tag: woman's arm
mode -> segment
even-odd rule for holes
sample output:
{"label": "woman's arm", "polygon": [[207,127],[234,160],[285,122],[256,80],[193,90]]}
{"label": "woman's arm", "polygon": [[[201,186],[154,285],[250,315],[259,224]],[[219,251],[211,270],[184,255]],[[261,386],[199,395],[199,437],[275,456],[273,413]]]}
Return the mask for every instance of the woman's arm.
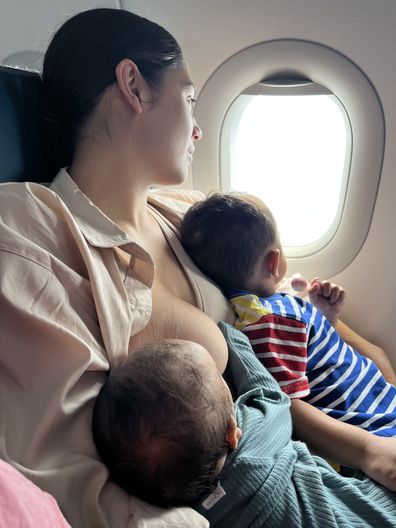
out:
{"label": "woman's arm", "polygon": [[[4,250],[0,247],[0,432],[0,456],[23,471],[36,483],[51,493],[59,503],[72,526],[107,526],[103,520],[103,509],[110,511],[114,502],[125,517],[130,507],[129,501],[125,493],[108,489],[106,482],[108,472],[99,460],[92,440],[91,427],[92,401],[98,391],[108,364],[95,333],[94,306],[87,298],[83,282],[72,284],[73,275],[59,277],[39,263],[39,256],[30,251],[29,259]],[[82,502],[89,507],[81,507]]]}
{"label": "woman's arm", "polygon": [[360,469],[373,479],[389,489],[396,492],[396,438],[384,438],[376,436],[355,426],[333,419],[311,405],[301,400],[293,399],[291,405],[291,409],[293,421],[293,428],[295,439],[304,441],[312,451],[325,458],[353,468]]}
{"label": "woman's arm", "polygon": [[324,315],[335,328],[343,340],[364,356],[371,359],[377,366],[386,380],[396,386],[396,375],[390,362],[385,353],[381,348],[366,340],[341,321],[338,319],[345,302],[345,290],[337,285],[328,281],[320,281],[317,277],[311,281],[309,292],[310,302]]}
{"label": "woman's arm", "polygon": [[387,381],[396,386],[396,375],[392,366],[383,349],[377,346],[365,339],[340,320],[335,324],[335,327],[342,339],[364,356],[372,360],[377,366]]}

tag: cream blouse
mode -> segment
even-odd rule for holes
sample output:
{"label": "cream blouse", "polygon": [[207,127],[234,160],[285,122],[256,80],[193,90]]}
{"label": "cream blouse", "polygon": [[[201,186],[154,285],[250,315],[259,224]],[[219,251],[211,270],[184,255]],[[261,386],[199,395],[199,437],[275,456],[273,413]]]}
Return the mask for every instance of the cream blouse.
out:
{"label": "cream blouse", "polygon": [[[33,183],[0,184],[0,456],[56,498],[69,523],[75,528],[164,528],[208,526],[207,521],[190,508],[162,510],[129,496],[108,480],[108,471],[99,459],[91,435],[92,406],[107,371],[127,355],[130,338],[146,326],[151,316],[151,286],[155,270],[151,257],[87,198],[63,168],[49,188]],[[233,312],[220,290],[197,269],[181,247],[177,234],[182,216],[191,204],[203,196],[195,191],[157,190],[150,193],[149,206],[191,283],[198,307],[216,321],[234,322]],[[114,247],[120,247],[132,256],[125,275],[121,274]]]}

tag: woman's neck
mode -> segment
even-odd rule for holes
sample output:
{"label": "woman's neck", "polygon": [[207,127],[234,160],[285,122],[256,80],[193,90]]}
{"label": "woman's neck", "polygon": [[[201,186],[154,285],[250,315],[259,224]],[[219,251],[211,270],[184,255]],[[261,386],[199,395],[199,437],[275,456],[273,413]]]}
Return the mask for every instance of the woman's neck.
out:
{"label": "woman's neck", "polygon": [[86,155],[76,155],[72,165],[69,170],[69,174],[85,195],[107,216],[115,223],[127,231],[138,231],[147,225],[148,219],[147,207],[148,179],[141,176],[141,171],[121,152],[106,152],[106,147],[102,149],[98,148]]}

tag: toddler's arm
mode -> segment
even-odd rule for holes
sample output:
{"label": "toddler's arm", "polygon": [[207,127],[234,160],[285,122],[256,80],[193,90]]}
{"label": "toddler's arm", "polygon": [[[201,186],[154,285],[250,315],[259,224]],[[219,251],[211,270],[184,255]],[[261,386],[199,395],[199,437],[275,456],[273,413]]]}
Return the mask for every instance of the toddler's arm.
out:
{"label": "toddler's arm", "polygon": [[386,380],[390,383],[396,386],[396,375],[390,362],[383,349],[365,339],[340,320],[336,325],[336,329],[343,340],[364,356],[371,359],[377,366]]}
{"label": "toddler's arm", "polygon": [[311,405],[301,400],[295,399],[291,401],[291,409],[293,420],[293,428],[296,439],[306,442],[308,447],[323,457],[353,468],[360,469],[373,479],[389,489],[396,492],[396,438],[385,438],[379,437],[355,426],[333,419]]}

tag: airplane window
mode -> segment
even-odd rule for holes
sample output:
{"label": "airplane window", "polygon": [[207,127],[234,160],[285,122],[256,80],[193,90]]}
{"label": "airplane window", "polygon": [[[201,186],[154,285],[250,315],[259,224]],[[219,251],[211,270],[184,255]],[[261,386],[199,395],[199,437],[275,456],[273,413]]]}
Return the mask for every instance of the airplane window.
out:
{"label": "airplane window", "polygon": [[348,57],[320,43],[293,39],[280,39],[258,43],[239,51],[224,61],[213,73],[199,92],[194,115],[204,134],[196,146],[191,177],[187,185],[207,193],[219,189],[236,189],[257,193],[274,211],[279,221],[283,244],[287,245],[289,274],[298,272],[310,278],[319,273],[323,277],[332,277],[347,267],[359,252],[369,232],[381,176],[386,130],[381,100],[372,82],[363,70]]}
{"label": "airplane window", "polygon": [[226,117],[221,142],[229,146],[223,150],[228,159],[223,161],[229,168],[222,172],[221,188],[252,193],[262,199],[272,210],[277,221],[282,241],[288,255],[299,256],[309,253],[314,242],[316,250],[325,245],[334,234],[340,221],[349,170],[351,137],[350,125],[344,109],[337,98],[327,89],[314,83],[304,82],[278,86],[271,82],[257,85],[247,90],[235,100]]}

